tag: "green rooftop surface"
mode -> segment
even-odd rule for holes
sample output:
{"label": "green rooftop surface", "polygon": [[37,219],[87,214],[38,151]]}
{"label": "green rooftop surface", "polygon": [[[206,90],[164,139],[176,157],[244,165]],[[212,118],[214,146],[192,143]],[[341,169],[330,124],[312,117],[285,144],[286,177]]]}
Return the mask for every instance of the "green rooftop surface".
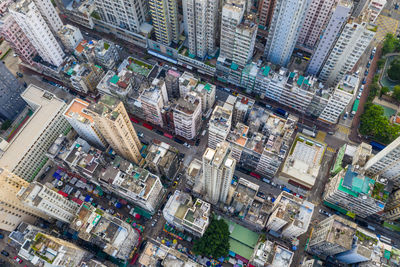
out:
{"label": "green rooftop surface", "polygon": [[304,84],[309,85],[309,81],[310,80],[306,79],[304,80]]}
{"label": "green rooftop surface", "polygon": [[234,252],[234,253],[239,255],[247,259],[250,259],[253,253],[253,249],[231,238],[229,240],[230,247],[230,251]]}
{"label": "green rooftop surface", "polygon": [[96,65],[94,66],[100,69],[102,69],[102,67],[98,65]]}
{"label": "green rooftop surface", "polygon": [[342,178],[339,185],[338,189],[342,191],[355,197],[358,197],[358,193],[354,192],[351,190],[343,186],[342,187],[343,182],[343,178]]}
{"label": "green rooftop surface", "polygon": [[237,224],[224,218],[225,222],[228,224],[230,232],[231,232],[229,241],[230,243],[230,250],[235,253],[249,260],[254,250],[254,248],[257,243],[259,236],[257,233],[253,232],[248,229]]}
{"label": "green rooftop surface", "polygon": [[118,75],[114,75],[110,80],[110,83],[117,84],[117,83],[119,80],[120,79]]}
{"label": "green rooftop surface", "polygon": [[204,89],[208,91],[208,93],[211,89],[211,85],[207,83],[204,87]]}
{"label": "green rooftop surface", "polygon": [[263,73],[264,76],[268,76],[271,69],[271,67],[269,66],[265,66],[262,73]]}
{"label": "green rooftop surface", "polygon": [[72,67],[67,71],[67,75],[71,76],[73,73],[73,68]]}
{"label": "green rooftop surface", "polygon": [[289,76],[289,78],[294,78],[295,74],[295,72],[291,72]]}
{"label": "green rooftop surface", "polygon": [[302,85],[304,80],[304,76],[301,75],[297,81],[297,85],[300,86]]}

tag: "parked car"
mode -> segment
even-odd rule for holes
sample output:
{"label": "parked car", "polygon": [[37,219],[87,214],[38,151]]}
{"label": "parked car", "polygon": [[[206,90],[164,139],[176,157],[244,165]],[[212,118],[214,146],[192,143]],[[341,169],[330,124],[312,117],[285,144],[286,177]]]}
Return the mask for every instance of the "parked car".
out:
{"label": "parked car", "polygon": [[369,60],[366,66],[368,68],[369,68],[371,64],[371,60],[370,62]]}
{"label": "parked car", "polygon": [[364,78],[362,82],[363,85],[366,84],[366,79]]}
{"label": "parked car", "polygon": [[328,134],[330,135],[334,135],[334,132],[333,131],[329,131]]}
{"label": "parked car", "polygon": [[0,234],[0,239],[3,239],[4,237],[4,235],[2,234]]}
{"label": "parked car", "polygon": [[192,147],[187,143],[185,142],[183,145],[188,148]]}
{"label": "parked car", "polygon": [[14,260],[20,264],[24,261],[23,260],[16,256],[15,255]]}
{"label": "parked car", "polygon": [[174,181],[173,186],[171,187],[176,188],[178,184],[178,182],[177,181]]}
{"label": "parked car", "polygon": [[195,146],[199,146],[200,142],[200,139],[197,139],[195,143]]}
{"label": "parked car", "polygon": [[364,76],[367,76],[369,72],[368,71],[367,69],[364,73]]}
{"label": "parked car", "polygon": [[7,251],[3,250],[2,249],[1,254],[7,257],[9,256],[9,253]]}
{"label": "parked car", "polygon": [[144,134],[141,132],[137,132],[137,135],[142,138],[144,137]]}
{"label": "parked car", "polygon": [[324,210],[320,209],[319,212],[320,213],[329,217],[333,215],[329,213]]}
{"label": "parked car", "polygon": [[348,117],[348,112],[346,112],[343,117],[343,118],[345,121]]}

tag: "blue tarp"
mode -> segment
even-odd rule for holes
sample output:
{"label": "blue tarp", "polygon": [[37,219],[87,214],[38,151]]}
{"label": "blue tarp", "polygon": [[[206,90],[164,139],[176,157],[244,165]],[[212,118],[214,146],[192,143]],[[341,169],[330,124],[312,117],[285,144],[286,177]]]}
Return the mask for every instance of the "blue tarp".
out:
{"label": "blue tarp", "polygon": [[275,198],[271,198],[271,202],[273,203],[276,199]]}
{"label": "blue tarp", "polygon": [[284,186],[282,190],[287,192],[290,193],[291,193],[291,190],[285,187]]}
{"label": "blue tarp", "polygon": [[61,175],[59,173],[55,172],[53,175],[53,177],[57,179],[58,180],[62,179],[61,178]]}
{"label": "blue tarp", "polygon": [[91,196],[89,195],[88,194],[85,198],[85,202],[91,201],[90,200]]}
{"label": "blue tarp", "polygon": [[115,204],[116,209],[117,208],[121,208],[122,206],[122,204],[118,202]]}

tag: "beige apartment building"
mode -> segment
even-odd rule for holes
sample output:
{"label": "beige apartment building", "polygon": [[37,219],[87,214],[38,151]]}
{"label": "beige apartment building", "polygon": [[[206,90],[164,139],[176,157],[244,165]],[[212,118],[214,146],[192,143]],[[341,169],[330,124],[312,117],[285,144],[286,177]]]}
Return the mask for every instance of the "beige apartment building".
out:
{"label": "beige apartment building", "polygon": [[124,158],[137,164],[141,161],[142,157],[140,153],[140,150],[142,146],[134,128],[133,127],[127,112],[122,102],[116,98],[106,95],[105,95],[95,104],[91,104],[88,108],[88,114],[92,116],[96,126],[105,139],[115,151],[118,154],[124,157]]}
{"label": "beige apartment building", "polygon": [[44,214],[34,209],[24,205],[17,197],[17,193],[24,187],[28,187],[29,183],[23,179],[5,169],[0,168],[0,229],[7,231],[12,231],[23,221],[28,223],[32,223],[40,217],[45,218],[47,217]]}

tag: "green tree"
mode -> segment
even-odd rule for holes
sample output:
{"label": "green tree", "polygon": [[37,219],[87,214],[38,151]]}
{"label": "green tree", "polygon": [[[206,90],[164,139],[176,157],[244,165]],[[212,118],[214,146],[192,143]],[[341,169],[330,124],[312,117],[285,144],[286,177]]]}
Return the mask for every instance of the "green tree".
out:
{"label": "green tree", "polygon": [[376,83],[372,83],[369,87],[370,89],[368,97],[368,101],[372,102],[372,101],[378,93],[380,89],[379,85]]}
{"label": "green tree", "polygon": [[360,132],[361,134],[373,137],[376,140],[385,144],[389,143],[399,136],[400,132],[400,127],[397,125],[391,125],[388,118],[384,115],[384,111],[383,107],[371,103],[367,103],[365,107],[365,112],[360,118]]}
{"label": "green tree", "polygon": [[400,43],[399,39],[394,36],[395,35],[388,33],[390,34],[387,34],[384,40],[382,51],[383,54],[392,53],[400,50]]}
{"label": "green tree", "polygon": [[398,81],[400,80],[400,57],[397,57],[396,59],[392,61],[388,70],[388,74],[389,78],[393,80]]}
{"label": "green tree", "polygon": [[220,220],[212,219],[210,224],[202,237],[194,242],[193,251],[195,254],[213,258],[216,259],[222,256],[226,256],[229,252],[229,229],[227,224],[224,220]]}
{"label": "green tree", "polygon": [[382,87],[380,92],[380,96],[387,94],[390,90],[389,87],[385,86],[383,87]]}
{"label": "green tree", "polygon": [[392,96],[393,98],[400,102],[400,85],[397,85],[393,87],[393,91]]}
{"label": "green tree", "polygon": [[382,58],[378,60],[377,65],[379,69],[383,69],[384,65],[385,65],[386,59]]}

